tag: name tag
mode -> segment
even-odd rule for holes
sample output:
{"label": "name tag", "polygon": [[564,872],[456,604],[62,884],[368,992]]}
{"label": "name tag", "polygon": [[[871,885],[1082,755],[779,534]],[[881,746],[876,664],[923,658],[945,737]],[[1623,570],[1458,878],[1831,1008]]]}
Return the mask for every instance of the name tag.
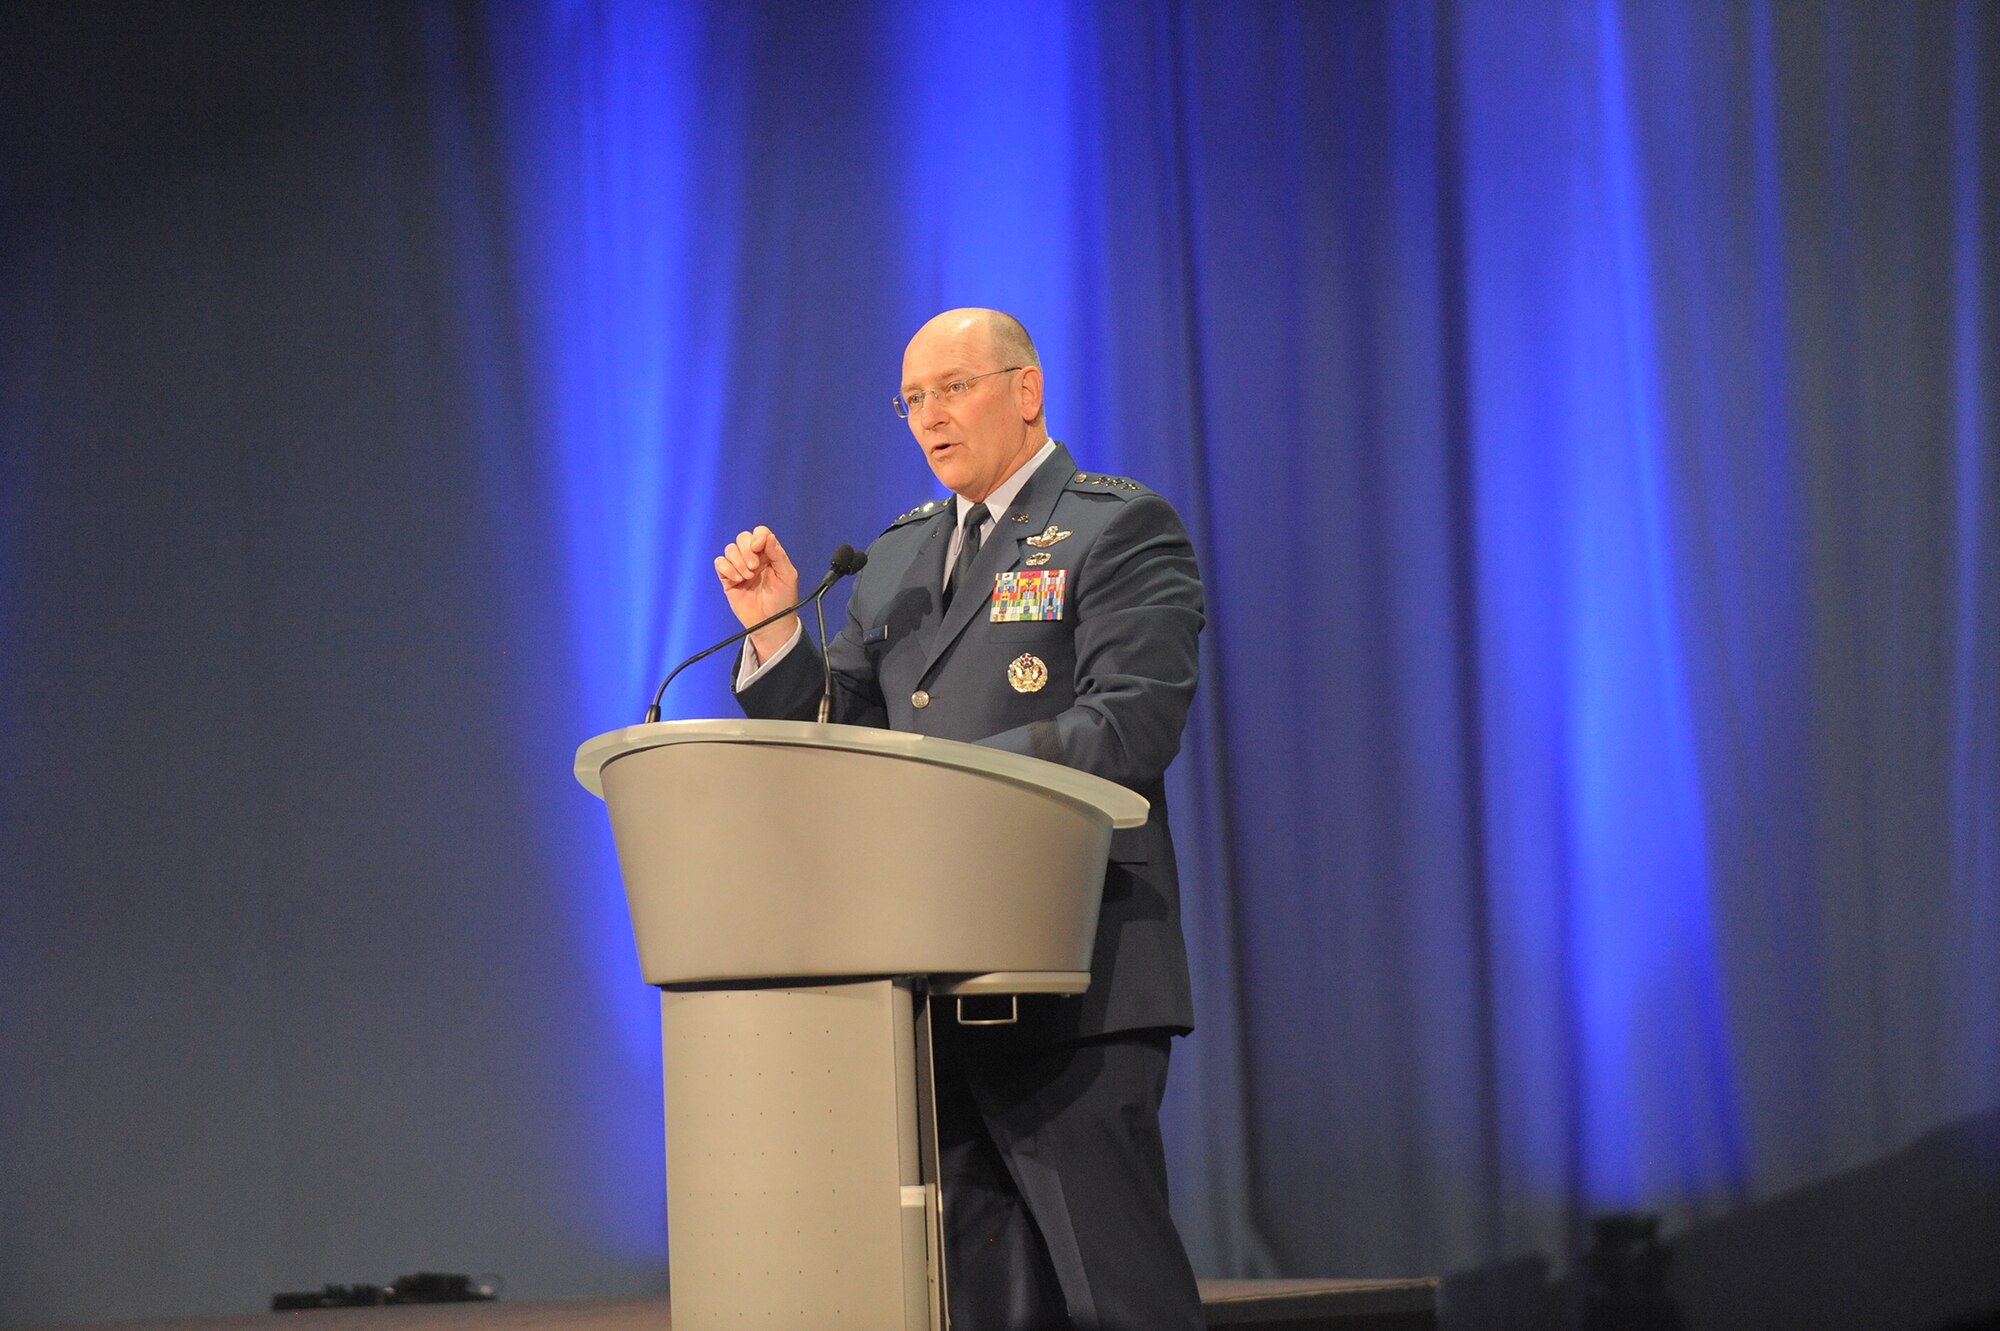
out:
{"label": "name tag", "polygon": [[1062,619],[1067,570],[1025,570],[1004,572],[997,575],[991,606],[991,622],[1053,621]]}

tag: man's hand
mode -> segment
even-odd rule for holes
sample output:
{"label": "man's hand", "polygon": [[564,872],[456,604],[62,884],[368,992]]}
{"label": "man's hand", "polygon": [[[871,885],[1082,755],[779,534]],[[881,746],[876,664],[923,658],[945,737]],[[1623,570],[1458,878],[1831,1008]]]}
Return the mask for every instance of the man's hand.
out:
{"label": "man's hand", "polygon": [[[798,600],[799,580],[796,569],[777,537],[767,527],[759,526],[752,531],[742,531],[715,561],[715,569],[733,613],[744,626],[752,625]],[[761,660],[767,660],[790,640],[798,626],[798,617],[792,614],[751,636],[751,644]]]}

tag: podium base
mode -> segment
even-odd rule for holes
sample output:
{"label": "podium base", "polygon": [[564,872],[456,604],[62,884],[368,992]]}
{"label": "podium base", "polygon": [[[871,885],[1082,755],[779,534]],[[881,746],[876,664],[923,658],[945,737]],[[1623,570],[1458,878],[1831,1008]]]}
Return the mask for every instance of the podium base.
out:
{"label": "podium base", "polygon": [[680,1331],[845,1331],[922,1331],[933,1324],[928,1231],[934,1194],[920,1179],[913,996],[909,981],[876,980],[797,987],[662,992],[662,1018],[670,1274]]}

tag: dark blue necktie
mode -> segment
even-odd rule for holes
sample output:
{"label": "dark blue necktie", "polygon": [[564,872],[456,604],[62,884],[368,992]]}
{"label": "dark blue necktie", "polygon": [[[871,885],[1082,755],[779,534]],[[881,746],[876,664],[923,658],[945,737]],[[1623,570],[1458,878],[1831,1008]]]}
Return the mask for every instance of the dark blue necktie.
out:
{"label": "dark blue necktie", "polygon": [[964,535],[952,572],[944,591],[944,605],[948,609],[957,591],[970,575],[971,567],[980,549],[981,529],[989,514],[987,506],[980,502],[966,512],[963,524]]}

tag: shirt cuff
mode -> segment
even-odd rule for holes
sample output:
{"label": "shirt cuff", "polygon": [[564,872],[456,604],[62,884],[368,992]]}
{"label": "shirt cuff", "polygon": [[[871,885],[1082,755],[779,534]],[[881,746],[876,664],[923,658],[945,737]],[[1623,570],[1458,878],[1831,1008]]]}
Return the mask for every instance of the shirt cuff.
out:
{"label": "shirt cuff", "polygon": [[736,692],[740,693],[752,685],[790,653],[803,635],[803,623],[795,624],[794,632],[790,639],[768,659],[759,663],[755,649],[749,640],[745,640],[734,687]]}

